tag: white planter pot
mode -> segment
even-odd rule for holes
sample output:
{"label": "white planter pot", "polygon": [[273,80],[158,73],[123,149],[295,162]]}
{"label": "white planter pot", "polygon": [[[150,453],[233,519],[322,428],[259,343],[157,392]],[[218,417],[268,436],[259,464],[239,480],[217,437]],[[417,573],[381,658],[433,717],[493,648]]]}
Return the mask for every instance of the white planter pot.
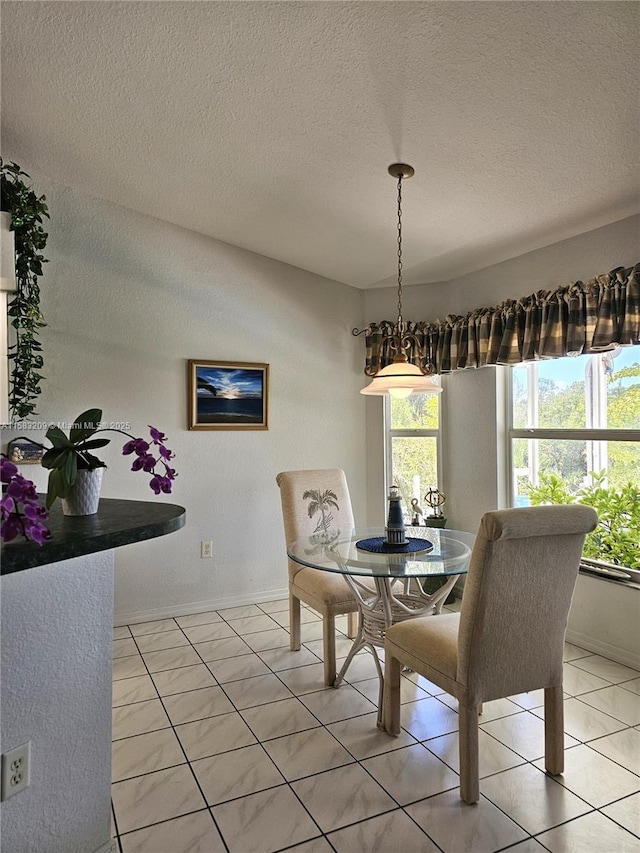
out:
{"label": "white planter pot", "polygon": [[90,470],[79,470],[76,477],[76,481],[69,494],[68,498],[62,500],[63,514],[67,516],[83,516],[95,514],[98,510],[104,466]]}

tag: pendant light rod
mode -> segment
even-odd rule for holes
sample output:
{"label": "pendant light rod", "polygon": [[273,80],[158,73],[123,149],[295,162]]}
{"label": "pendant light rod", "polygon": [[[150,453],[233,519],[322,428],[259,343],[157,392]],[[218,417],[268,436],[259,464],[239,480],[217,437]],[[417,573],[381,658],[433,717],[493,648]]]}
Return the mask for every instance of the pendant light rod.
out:
{"label": "pendant light rod", "polygon": [[[388,173],[397,180],[397,297],[398,319],[391,333],[385,333],[384,340],[378,340],[377,345],[376,364],[380,363],[385,347],[387,353],[393,353],[393,362],[376,372],[371,383],[359,393],[367,395],[380,395],[407,396],[415,391],[422,393],[437,393],[443,390],[432,378],[434,371],[433,364],[422,366],[422,355],[419,341],[415,334],[407,329],[402,312],[402,181],[413,176],[415,172],[412,166],[402,163],[394,163],[388,167]],[[410,363],[407,354],[410,350],[417,352],[421,359],[420,364]],[[368,330],[353,329],[352,333],[357,336]]]}
{"label": "pendant light rod", "polygon": [[388,171],[391,176],[397,179],[397,240],[398,248],[397,253],[398,259],[397,272],[398,290],[397,288],[398,298],[398,326],[402,328],[404,327],[402,312],[402,180],[407,179],[413,176],[415,171],[409,164],[397,163],[388,167]]}

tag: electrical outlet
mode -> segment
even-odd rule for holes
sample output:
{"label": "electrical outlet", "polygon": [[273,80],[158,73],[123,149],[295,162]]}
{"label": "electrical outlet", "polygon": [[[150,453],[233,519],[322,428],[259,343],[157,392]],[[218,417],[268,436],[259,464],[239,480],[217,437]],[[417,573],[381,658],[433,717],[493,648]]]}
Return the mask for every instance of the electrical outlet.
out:
{"label": "electrical outlet", "polygon": [[31,741],[3,754],[1,758],[1,798],[2,802],[30,785],[30,751]]}
{"label": "electrical outlet", "polygon": [[202,540],[201,543],[201,558],[212,558],[212,540]]}

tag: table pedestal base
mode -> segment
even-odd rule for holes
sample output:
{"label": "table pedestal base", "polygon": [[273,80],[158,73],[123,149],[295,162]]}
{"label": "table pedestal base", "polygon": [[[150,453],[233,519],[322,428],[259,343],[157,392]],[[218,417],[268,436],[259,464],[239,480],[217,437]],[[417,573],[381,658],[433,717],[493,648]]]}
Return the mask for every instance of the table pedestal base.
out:
{"label": "table pedestal base", "polygon": [[[373,655],[379,678],[379,691],[377,724],[379,728],[383,728],[383,695],[384,681],[381,663],[376,648],[383,648],[386,631],[393,624],[413,618],[439,614],[448,595],[457,581],[457,575],[450,576],[438,590],[431,594],[425,593],[420,578],[415,577],[404,579],[385,577],[374,577],[375,590],[363,583],[354,576],[345,574],[345,579],[358,599],[360,617],[358,631],[353,644],[334,682],[334,688],[339,687],[355,655],[365,647],[369,647]],[[401,590],[396,591],[392,588],[401,584]]]}

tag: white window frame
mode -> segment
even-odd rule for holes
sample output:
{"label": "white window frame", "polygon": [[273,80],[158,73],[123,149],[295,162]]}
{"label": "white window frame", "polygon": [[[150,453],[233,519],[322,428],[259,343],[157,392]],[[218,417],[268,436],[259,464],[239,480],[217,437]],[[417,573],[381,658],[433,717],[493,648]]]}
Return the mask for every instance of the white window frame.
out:
{"label": "white window frame", "polygon": [[[515,506],[516,490],[516,473],[513,467],[513,459],[512,448],[514,439],[542,439],[573,440],[586,442],[617,441],[629,441],[640,443],[640,430],[626,429],[614,429],[587,427],[579,429],[551,429],[534,427],[522,428],[513,428],[513,369],[521,369],[523,365],[513,365],[506,372],[506,387],[505,399],[507,410],[507,446],[508,498],[510,507]],[[531,374],[528,384],[528,404],[530,408],[531,420],[537,420],[537,394],[532,394],[532,389],[537,387],[537,362],[529,362],[524,365]],[[538,475],[536,445],[532,441],[530,457],[533,462],[533,476],[530,481],[537,485]],[[588,419],[591,413],[587,410]]]}

